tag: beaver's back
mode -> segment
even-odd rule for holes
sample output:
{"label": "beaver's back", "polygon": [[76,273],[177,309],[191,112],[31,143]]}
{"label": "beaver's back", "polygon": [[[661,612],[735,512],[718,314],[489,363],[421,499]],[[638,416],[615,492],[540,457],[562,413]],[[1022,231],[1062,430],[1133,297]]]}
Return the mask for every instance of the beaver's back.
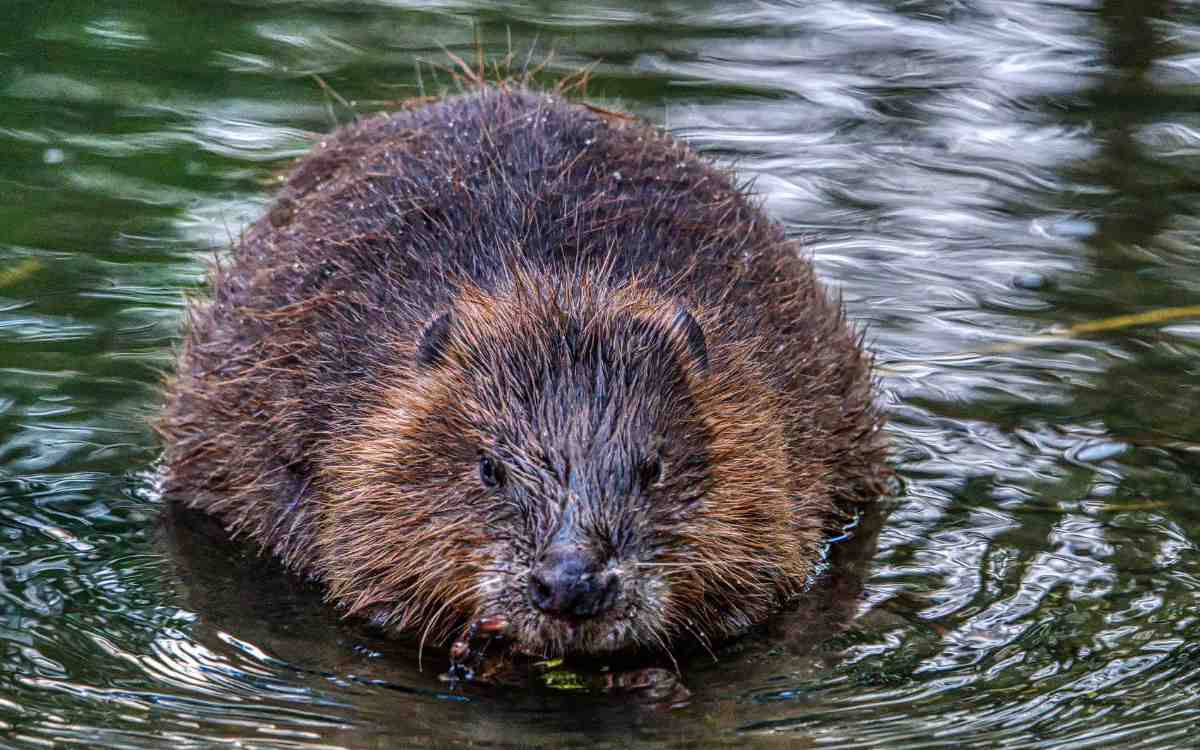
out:
{"label": "beaver's back", "polygon": [[415,340],[430,317],[451,304],[463,280],[488,290],[522,268],[578,285],[594,275],[616,284],[636,277],[702,312],[709,349],[756,360],[768,374],[784,403],[794,470],[822,475],[838,505],[878,495],[881,449],[876,411],[871,407],[869,363],[836,303],[829,300],[796,246],[750,202],[728,173],[716,169],[676,142],[631,119],[519,89],[484,87],[465,95],[397,113],[368,117],[331,135],[296,165],[272,211],[249,230],[230,263],[214,273],[212,302],[192,313],[185,348],[162,426],[170,441],[167,458],[170,486],[303,567],[312,557],[310,517],[314,476],[331,437],[351,429],[375,385],[392,375],[397,339]]}

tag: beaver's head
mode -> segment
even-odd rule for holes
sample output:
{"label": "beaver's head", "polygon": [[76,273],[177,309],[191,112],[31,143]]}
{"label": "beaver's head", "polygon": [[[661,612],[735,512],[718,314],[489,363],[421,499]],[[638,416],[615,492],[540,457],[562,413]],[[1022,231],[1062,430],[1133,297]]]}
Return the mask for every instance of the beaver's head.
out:
{"label": "beaver's head", "polygon": [[413,339],[397,342],[397,363],[375,392],[364,393],[365,412],[352,431],[336,435],[323,472],[318,538],[321,569],[333,599],[388,628],[411,632],[430,642],[445,640],[464,624],[486,617],[507,621],[507,634],[527,651],[549,655],[661,646],[688,634],[702,641],[734,633],[761,619],[805,582],[818,556],[821,518],[802,513],[804,493],[819,492],[820,466],[797,467],[788,458],[779,408],[746,343],[724,343],[704,330],[721,324],[675,300],[631,284],[618,289],[583,281],[575,285],[538,277],[519,277],[488,291],[465,286],[449,308],[432,316]]}

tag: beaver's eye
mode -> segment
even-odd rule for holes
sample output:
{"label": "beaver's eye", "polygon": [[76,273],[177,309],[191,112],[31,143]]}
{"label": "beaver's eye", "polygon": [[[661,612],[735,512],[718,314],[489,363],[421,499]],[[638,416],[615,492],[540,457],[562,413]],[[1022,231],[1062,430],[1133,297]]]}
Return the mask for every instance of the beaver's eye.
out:
{"label": "beaver's eye", "polygon": [[486,455],[482,455],[479,460],[479,474],[481,483],[488,487],[493,488],[501,486],[504,482],[505,476],[505,471],[503,465],[498,461]]}
{"label": "beaver's eye", "polygon": [[639,469],[639,481],[643,489],[649,487],[661,481],[663,474],[663,464],[660,456],[655,456],[643,461]]}

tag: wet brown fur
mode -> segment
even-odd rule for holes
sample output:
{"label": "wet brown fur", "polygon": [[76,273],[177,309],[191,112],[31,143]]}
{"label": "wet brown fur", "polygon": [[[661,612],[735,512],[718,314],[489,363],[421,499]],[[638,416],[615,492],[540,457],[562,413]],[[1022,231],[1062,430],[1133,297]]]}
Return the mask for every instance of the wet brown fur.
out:
{"label": "wet brown fur", "polygon": [[[277,554],[292,568],[321,580],[337,606],[390,628],[442,643],[470,619],[499,614],[511,619],[514,639],[542,653],[668,644],[684,636],[707,642],[740,632],[801,591],[820,558],[823,540],[860,504],[880,495],[884,446],[862,343],[792,242],[754,206],[732,178],[668,137],[640,123],[512,85],[494,84],[414,109],[367,118],[332,134],[296,165],[273,209],[246,234],[229,264],[212,271],[212,299],[191,305],[185,343],[159,428],[166,438],[167,490]],[[522,598],[530,563],[573,502],[588,532],[612,546],[618,571],[631,587],[612,618],[570,627],[541,618]],[[651,450],[666,456],[662,481],[625,496],[608,485],[571,484],[579,456],[596,456],[625,472],[625,458]],[[480,486],[476,470],[479,451],[504,455],[523,494],[506,496]],[[453,328],[433,365],[419,356],[431,322],[448,312]],[[679,310],[688,310],[704,333],[705,363],[679,324]],[[623,378],[600,398],[576,387],[584,377]],[[611,443],[592,445],[594,429],[605,429]]]}

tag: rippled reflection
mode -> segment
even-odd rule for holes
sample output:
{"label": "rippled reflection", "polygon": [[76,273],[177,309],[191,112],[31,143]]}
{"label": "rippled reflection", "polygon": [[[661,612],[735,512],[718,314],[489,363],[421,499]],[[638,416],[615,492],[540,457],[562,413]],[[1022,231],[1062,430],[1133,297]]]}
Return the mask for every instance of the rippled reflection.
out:
{"label": "rippled reflection", "polygon": [[[376,2],[242,2],[9,4],[0,11],[0,299],[0,745],[19,747],[348,747],[445,744],[540,745],[826,744],[839,747],[1187,745],[1200,721],[1200,410],[1200,317],[1086,333],[1091,321],[1200,303],[1200,12],[1167,0],[588,3]],[[409,644],[383,641],[328,612],[316,592],[196,523],[160,517],[149,416],[177,334],[183,296],[202,281],[204,262],[265,208],[277,172],[317,136],[354,115],[312,78],[315,74],[362,112],[451,85],[443,47],[471,58],[478,37],[489,55],[533,52],[549,78],[592,64],[591,97],[659,121],[700,150],[736,165],[870,331],[904,488],[876,536],[865,524],[803,608],[712,661],[702,654],[686,667],[693,705],[664,715],[635,711],[611,698],[551,690],[535,677],[522,688],[447,690]]]}

